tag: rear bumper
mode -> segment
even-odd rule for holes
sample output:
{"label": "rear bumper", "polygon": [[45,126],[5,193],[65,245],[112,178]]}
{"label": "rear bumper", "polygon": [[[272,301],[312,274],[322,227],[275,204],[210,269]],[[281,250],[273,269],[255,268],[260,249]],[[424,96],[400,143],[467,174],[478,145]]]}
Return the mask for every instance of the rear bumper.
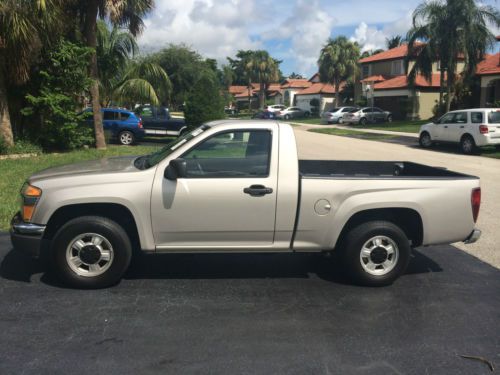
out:
{"label": "rear bumper", "polygon": [[474,243],[479,240],[480,237],[482,232],[478,229],[474,229],[470,234],[463,242],[466,244],[470,244]]}
{"label": "rear bumper", "polygon": [[12,244],[15,250],[30,256],[39,256],[41,251],[42,245],[44,241],[43,236],[45,230],[45,226],[30,223],[26,223],[21,220],[19,213],[14,216],[11,222],[10,235]]}

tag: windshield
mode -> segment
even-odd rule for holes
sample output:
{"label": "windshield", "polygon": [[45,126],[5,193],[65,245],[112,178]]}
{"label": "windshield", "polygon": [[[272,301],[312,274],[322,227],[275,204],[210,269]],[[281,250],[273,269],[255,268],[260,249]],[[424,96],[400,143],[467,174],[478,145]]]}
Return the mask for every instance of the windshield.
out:
{"label": "windshield", "polygon": [[491,124],[499,124],[500,122],[500,111],[493,111],[489,113],[488,118],[488,122]]}
{"label": "windshield", "polygon": [[151,154],[142,156],[136,159],[134,163],[137,169],[146,169],[151,167],[157,164],[181,146],[194,138],[198,136],[206,130],[211,127],[208,125],[203,125],[176,139],[161,149]]}

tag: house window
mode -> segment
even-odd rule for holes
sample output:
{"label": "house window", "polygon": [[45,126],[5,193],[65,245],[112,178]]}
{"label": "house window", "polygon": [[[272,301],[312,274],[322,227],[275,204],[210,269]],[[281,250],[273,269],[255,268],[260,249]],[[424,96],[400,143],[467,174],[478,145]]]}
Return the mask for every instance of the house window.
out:
{"label": "house window", "polygon": [[362,73],[363,77],[361,78],[366,78],[370,76],[371,74],[371,65],[367,64],[362,66]]}
{"label": "house window", "polygon": [[403,67],[403,60],[395,60],[397,61],[393,61],[391,65],[391,74],[394,75],[400,75],[404,74]]}

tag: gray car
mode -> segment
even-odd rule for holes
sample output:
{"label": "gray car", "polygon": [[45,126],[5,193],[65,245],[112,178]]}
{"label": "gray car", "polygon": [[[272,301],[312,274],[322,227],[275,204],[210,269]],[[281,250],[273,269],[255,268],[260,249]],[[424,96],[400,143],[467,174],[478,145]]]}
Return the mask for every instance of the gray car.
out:
{"label": "gray car", "polygon": [[340,107],[332,108],[331,110],[323,112],[321,116],[321,122],[329,124],[334,123],[342,124],[343,122],[343,115],[346,113],[356,109],[356,107]]}
{"label": "gray car", "polygon": [[297,107],[289,107],[277,113],[277,118],[280,119],[288,120],[294,118],[309,117],[310,113],[310,112],[302,110],[301,108]]}
{"label": "gray car", "polygon": [[343,114],[343,122],[347,124],[356,124],[365,125],[366,123],[387,122],[392,122],[392,113],[388,111],[385,111],[377,107],[366,107],[362,108],[357,108]]}

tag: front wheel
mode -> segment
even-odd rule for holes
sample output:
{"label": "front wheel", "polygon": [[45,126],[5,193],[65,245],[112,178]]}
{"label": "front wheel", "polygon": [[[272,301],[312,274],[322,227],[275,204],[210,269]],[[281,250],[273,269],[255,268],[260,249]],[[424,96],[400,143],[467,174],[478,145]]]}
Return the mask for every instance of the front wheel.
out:
{"label": "front wheel", "polygon": [[424,132],[420,135],[419,139],[419,143],[421,147],[425,148],[429,148],[431,147],[433,143],[429,133],[425,132]]}
{"label": "front wheel", "polygon": [[340,117],[337,121],[338,124],[343,124],[344,122],[342,117]]}
{"label": "front wheel", "polygon": [[411,248],[408,239],[403,231],[396,225],[391,222],[385,221],[372,221],[358,225],[349,231],[341,242],[341,257],[345,271],[350,278],[355,282],[361,285],[370,286],[383,286],[391,284],[405,271],[410,259]]}
{"label": "front wheel", "polygon": [[289,120],[290,118],[290,114],[289,116],[288,114],[284,116],[285,121],[286,120]]}
{"label": "front wheel", "polygon": [[359,120],[359,124],[363,126],[366,125],[367,121],[367,120],[366,118],[362,118]]}
{"label": "front wheel", "polygon": [[393,115],[388,115],[387,120],[387,122],[391,123],[393,119],[392,116]]}
{"label": "front wheel", "polygon": [[116,222],[107,218],[98,216],[84,216],[69,221],[57,232],[52,242],[50,262],[51,269],[62,282],[70,286],[78,288],[101,288],[114,285],[119,281],[129,265],[132,253],[132,247],[129,237],[123,228]]}
{"label": "front wheel", "polygon": [[122,131],[119,135],[118,139],[120,144],[123,145],[131,145],[135,142],[135,138],[133,133],[129,131]]}

